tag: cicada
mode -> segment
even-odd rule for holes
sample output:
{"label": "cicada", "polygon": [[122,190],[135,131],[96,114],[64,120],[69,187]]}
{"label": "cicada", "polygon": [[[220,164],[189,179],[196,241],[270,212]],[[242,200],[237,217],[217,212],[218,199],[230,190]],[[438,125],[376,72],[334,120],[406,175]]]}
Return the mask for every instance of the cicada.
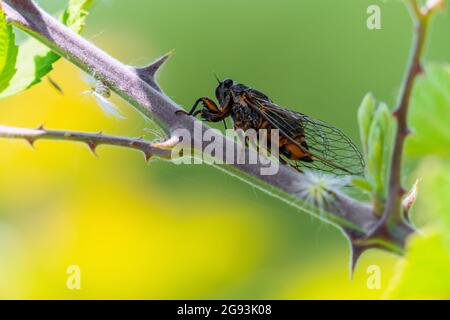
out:
{"label": "cicada", "polygon": [[[306,168],[322,171],[337,175],[362,175],[364,171],[364,160],[359,150],[349,137],[339,129],[327,123],[298,112],[287,109],[276,104],[265,94],[257,90],[227,78],[222,81],[218,80],[218,85],[215,92],[219,105],[207,97],[202,97],[197,100],[189,112],[180,111],[189,115],[195,116],[199,115],[204,120],[210,122],[219,122],[231,117],[235,130],[240,129],[244,130],[253,129],[257,131],[261,129],[266,129],[270,138],[270,130],[279,129],[279,140],[278,144],[280,161],[301,172]],[[196,110],[201,103],[203,108]]]}

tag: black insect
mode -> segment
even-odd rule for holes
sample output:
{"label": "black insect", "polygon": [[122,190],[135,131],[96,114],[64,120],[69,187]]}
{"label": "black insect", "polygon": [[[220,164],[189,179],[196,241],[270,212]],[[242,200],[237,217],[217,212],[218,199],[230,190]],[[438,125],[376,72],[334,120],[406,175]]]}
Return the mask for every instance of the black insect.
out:
{"label": "black insect", "polygon": [[[309,168],[339,175],[362,175],[364,171],[364,161],[362,155],[351,139],[340,130],[331,125],[298,112],[292,111],[276,105],[266,94],[245,85],[237,83],[230,79],[226,79],[220,82],[215,91],[219,106],[214,101],[207,97],[200,97],[189,112],[181,111],[179,112],[194,116],[200,115],[203,120],[211,122],[223,121],[228,117],[232,117],[234,128],[245,130],[252,129],[257,130],[265,128],[268,132],[268,139],[270,139],[270,130],[279,128],[279,152],[281,161],[291,166],[299,171],[303,168]],[[196,110],[200,103],[204,106],[201,110]]]}

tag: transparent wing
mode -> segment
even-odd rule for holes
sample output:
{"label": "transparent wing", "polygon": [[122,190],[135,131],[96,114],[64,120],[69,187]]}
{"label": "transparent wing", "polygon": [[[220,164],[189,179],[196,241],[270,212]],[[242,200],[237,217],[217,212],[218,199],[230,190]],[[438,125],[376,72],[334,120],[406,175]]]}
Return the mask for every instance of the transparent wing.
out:
{"label": "transparent wing", "polygon": [[108,100],[109,95],[110,97],[110,92],[109,88],[100,81],[89,75],[83,73],[82,76],[83,81],[84,81],[92,87],[92,90],[88,90],[83,92],[82,94],[88,94],[92,95],[95,99],[99,107],[104,111],[106,115],[112,116],[119,119],[126,119],[120,112],[117,106]]}
{"label": "transparent wing", "polygon": [[293,139],[300,133],[305,135],[308,150],[304,150],[312,154],[314,161],[310,163],[285,159],[289,165],[299,168],[309,168],[326,172],[338,175],[363,175],[365,163],[362,155],[352,140],[339,129],[322,121],[312,118],[303,114],[285,109],[271,102],[252,95],[250,90],[249,94],[252,103],[258,109],[260,114],[274,127],[279,129],[281,134],[303,149],[306,149]]}
{"label": "transparent wing", "polygon": [[125,119],[125,118],[120,112],[117,106],[116,106],[106,98],[96,92],[91,92],[91,93],[94,97],[97,103],[100,107],[105,113],[105,114],[110,115],[116,118],[121,119]]}

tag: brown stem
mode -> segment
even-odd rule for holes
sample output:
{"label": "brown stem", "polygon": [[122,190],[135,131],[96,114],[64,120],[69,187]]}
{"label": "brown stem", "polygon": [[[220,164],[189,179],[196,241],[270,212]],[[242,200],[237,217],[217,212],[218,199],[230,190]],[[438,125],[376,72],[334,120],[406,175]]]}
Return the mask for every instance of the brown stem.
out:
{"label": "brown stem", "polygon": [[406,192],[401,183],[402,163],[403,153],[405,140],[410,132],[407,125],[407,119],[410,102],[416,78],[422,73],[421,57],[423,53],[428,26],[429,19],[432,9],[423,10],[418,5],[416,0],[410,0],[410,10],[414,20],[414,41],[409,64],[403,84],[398,105],[393,114],[397,120],[397,127],[391,164],[391,172],[389,180],[387,200],[381,224],[386,223],[391,226],[396,224],[403,218],[402,199]]}

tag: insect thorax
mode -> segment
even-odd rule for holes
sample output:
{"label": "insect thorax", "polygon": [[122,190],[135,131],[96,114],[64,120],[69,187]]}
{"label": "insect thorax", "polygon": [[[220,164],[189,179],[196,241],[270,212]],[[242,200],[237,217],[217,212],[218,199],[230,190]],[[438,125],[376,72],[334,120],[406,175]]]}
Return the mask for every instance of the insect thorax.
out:
{"label": "insect thorax", "polygon": [[261,116],[256,112],[246,105],[244,104],[237,104],[237,103],[232,106],[230,114],[234,122],[235,127],[245,130],[249,129],[253,129],[258,130],[260,126],[261,120]]}

